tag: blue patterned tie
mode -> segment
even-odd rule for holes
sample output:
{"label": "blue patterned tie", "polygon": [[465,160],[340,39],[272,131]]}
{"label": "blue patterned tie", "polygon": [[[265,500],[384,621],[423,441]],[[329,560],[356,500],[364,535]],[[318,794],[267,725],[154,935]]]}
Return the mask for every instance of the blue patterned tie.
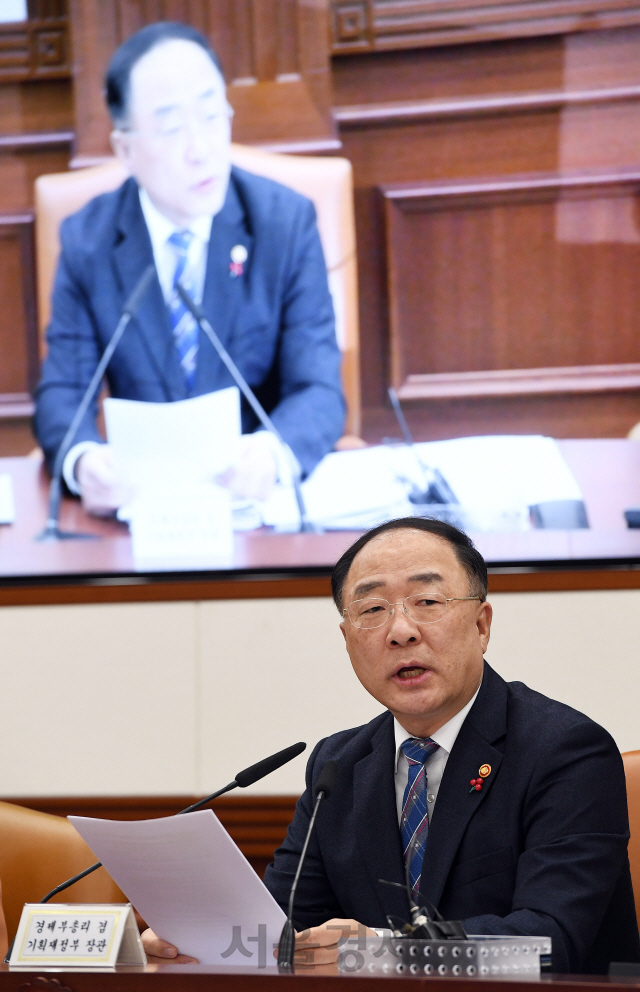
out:
{"label": "blue patterned tie", "polygon": [[175,232],[167,239],[177,256],[173,282],[173,290],[169,303],[174,339],[180,358],[180,362],[189,392],[193,390],[195,379],[199,329],[196,321],[179,296],[176,288],[179,281],[193,298],[194,288],[186,275],[189,247],[194,236],[189,230]]}
{"label": "blue patterned tie", "polygon": [[439,745],[430,739],[409,738],[400,745],[409,763],[408,780],[404,793],[401,820],[401,832],[405,862],[408,866],[412,892],[415,900],[419,888],[426,842],[428,833],[427,780],[425,764],[431,755],[438,749]]}

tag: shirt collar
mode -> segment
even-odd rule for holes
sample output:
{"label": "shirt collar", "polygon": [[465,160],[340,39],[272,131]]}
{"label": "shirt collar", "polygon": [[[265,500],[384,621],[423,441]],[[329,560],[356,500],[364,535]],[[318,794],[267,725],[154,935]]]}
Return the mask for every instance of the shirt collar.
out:
{"label": "shirt collar", "polygon": [[[466,717],[474,703],[480,689],[480,685],[471,700],[456,714],[433,734],[430,739],[439,745],[440,749],[449,755]],[[401,752],[401,746],[404,741],[414,736],[404,729],[394,717],[394,730],[396,750],[395,767],[397,772],[398,762]]]}
{"label": "shirt collar", "polygon": [[145,188],[139,187],[139,196],[140,204],[150,237],[154,254],[165,246],[169,237],[178,230],[190,230],[203,245],[207,244],[210,238],[211,227],[213,219],[212,215],[203,215],[192,220],[188,225],[179,227],[172,222],[161,213],[153,203]]}

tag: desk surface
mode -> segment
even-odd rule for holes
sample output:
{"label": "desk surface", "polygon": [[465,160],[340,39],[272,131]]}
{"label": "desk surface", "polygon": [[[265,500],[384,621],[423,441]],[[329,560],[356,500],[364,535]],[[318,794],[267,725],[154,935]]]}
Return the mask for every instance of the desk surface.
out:
{"label": "desk surface", "polygon": [[347,982],[357,982],[357,992],[404,992],[407,982],[427,985],[429,992],[523,992],[524,986],[556,986],[559,992],[611,992],[612,988],[639,988],[640,978],[612,979],[602,976],[549,975],[539,979],[484,979],[374,975],[358,973],[347,975],[332,967],[300,970],[291,975],[281,975],[274,969],[262,970],[236,967],[220,968],[197,965],[166,965],[142,968],[117,968],[116,973],[75,970],[52,972],[10,971],[7,965],[0,965],[0,992],[120,992],[140,992],[141,988],[153,992],[204,992],[212,988],[222,988],[227,992],[275,992],[276,983],[283,982],[282,988],[297,992],[337,992]]}
{"label": "desk surface", "polygon": [[[76,499],[64,499],[60,521],[64,529],[93,533],[97,540],[44,542],[34,540],[45,522],[48,479],[39,461],[27,458],[0,459],[0,471],[11,474],[18,516],[14,525],[0,527],[0,602],[13,602],[6,594],[14,590],[72,587],[110,588],[129,586],[128,598],[198,598],[198,588],[208,581],[211,593],[204,598],[227,595],[232,578],[243,583],[243,592],[236,586],[237,595],[320,595],[328,593],[327,577],[334,562],[357,535],[352,532],[277,535],[265,529],[235,535],[235,555],[230,569],[206,568],[188,572],[153,571],[136,569],[127,527],[114,520],[89,519]],[[640,585],[640,574],[629,577],[629,570],[640,569],[640,531],[628,531],[623,516],[624,508],[640,504],[640,443],[623,440],[570,440],[558,442],[583,491],[591,528],[587,530],[484,534],[472,535],[494,573],[521,574],[517,588],[529,588],[522,576],[538,568],[628,571],[627,578],[612,585]],[[272,580],[267,593],[252,592],[248,585],[264,584],[264,579]],[[73,594],[62,600],[32,598],[25,601],[74,601]],[[148,587],[141,596],[132,595],[134,586]],[[576,587],[566,583],[559,588]]]}

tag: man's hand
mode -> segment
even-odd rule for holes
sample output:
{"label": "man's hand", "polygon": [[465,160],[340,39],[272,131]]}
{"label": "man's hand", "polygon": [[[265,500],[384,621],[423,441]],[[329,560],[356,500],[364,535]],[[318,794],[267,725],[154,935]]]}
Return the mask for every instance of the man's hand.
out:
{"label": "man's hand", "polygon": [[197,959],[184,955],[179,954],[177,948],[166,941],[162,940],[149,928],[141,934],[141,938],[144,949],[150,964],[172,963],[173,964],[198,964]]}
{"label": "man's hand", "polygon": [[83,507],[90,514],[97,516],[110,516],[130,498],[130,492],[119,476],[114,466],[112,450],[108,445],[98,445],[81,455],[75,467],[75,473],[80,489]]}
{"label": "man's hand", "polygon": [[240,498],[262,500],[268,497],[277,479],[277,465],[272,446],[272,438],[261,431],[252,434],[242,435],[239,440],[237,457],[234,463],[217,481],[230,490],[233,496]]}
{"label": "man's hand", "polygon": [[320,926],[314,927],[296,934],[294,965],[324,965],[336,963],[342,947],[349,937],[376,936],[376,932],[352,919],[340,919],[334,918]]}

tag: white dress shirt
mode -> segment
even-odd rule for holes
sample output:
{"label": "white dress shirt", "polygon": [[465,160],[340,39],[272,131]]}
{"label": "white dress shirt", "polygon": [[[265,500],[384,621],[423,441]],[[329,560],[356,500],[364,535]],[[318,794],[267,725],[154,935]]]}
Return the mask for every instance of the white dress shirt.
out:
{"label": "white dress shirt", "polygon": [[[171,235],[178,231],[189,230],[194,235],[188,250],[187,267],[194,292],[195,302],[201,303],[206,273],[208,249],[213,215],[205,215],[194,219],[187,225],[176,225],[165,217],[155,206],[144,188],[139,188],[139,196],[140,204],[151,242],[154,262],[165,302],[168,304],[173,291],[173,282],[177,259],[177,253],[168,240]],[[84,441],[72,446],[65,458],[63,465],[63,477],[70,491],[78,495],[80,491],[75,475],[75,466],[80,456],[98,444],[94,441]]]}
{"label": "white dress shirt", "polygon": [[[433,814],[441,781],[448,758],[462,725],[476,698],[480,687],[478,688],[472,699],[454,716],[429,738],[440,746],[429,758],[426,763],[427,781],[427,798],[429,821]],[[397,813],[400,824],[404,794],[408,779],[409,762],[400,746],[404,741],[415,736],[406,731],[394,717],[394,729],[396,749],[395,764],[395,782]]]}

